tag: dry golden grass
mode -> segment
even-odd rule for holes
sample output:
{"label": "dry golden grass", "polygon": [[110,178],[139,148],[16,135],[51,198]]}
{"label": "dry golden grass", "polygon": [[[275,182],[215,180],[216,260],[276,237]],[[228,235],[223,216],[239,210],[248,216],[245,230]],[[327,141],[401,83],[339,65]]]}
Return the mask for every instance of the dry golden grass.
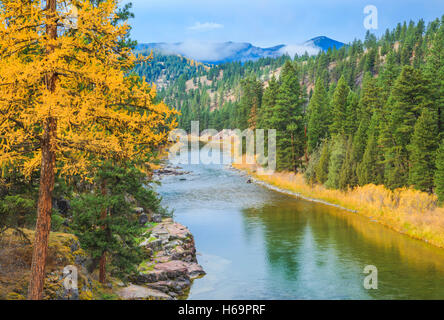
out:
{"label": "dry golden grass", "polygon": [[253,165],[243,164],[233,164],[235,168],[246,171],[255,178],[266,183],[282,189],[297,193],[304,197],[321,200],[355,211],[361,215],[367,216],[392,229],[418,239],[423,240],[440,247],[444,247],[444,208],[437,206],[437,200],[436,196],[412,189],[404,188],[393,191],[388,189],[381,185],[372,184],[346,191],[328,189],[321,185],[308,185],[301,174],[297,174],[286,172],[277,172],[271,175],[258,175],[256,171],[257,167]]}

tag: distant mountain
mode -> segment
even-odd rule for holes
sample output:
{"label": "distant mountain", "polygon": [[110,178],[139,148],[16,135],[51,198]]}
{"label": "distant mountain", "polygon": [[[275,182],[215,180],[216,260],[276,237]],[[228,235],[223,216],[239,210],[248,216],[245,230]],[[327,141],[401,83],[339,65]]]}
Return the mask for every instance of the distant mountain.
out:
{"label": "distant mountain", "polygon": [[306,52],[311,55],[316,54],[321,50],[326,50],[333,47],[340,48],[345,44],[326,37],[322,36],[311,39],[301,45],[286,45],[282,44],[273,47],[265,48],[258,47],[248,43],[225,42],[221,43],[208,43],[192,41],[193,42],[165,43],[155,43],[139,44],[136,49],[141,51],[146,50],[160,51],[162,54],[181,55],[191,59],[205,63],[214,64],[218,64],[235,61],[243,62],[248,61],[254,61],[259,59],[268,57],[275,58],[287,54],[293,56],[296,54],[302,55]]}
{"label": "distant mountain", "polygon": [[330,48],[336,47],[336,49],[339,49],[346,44],[343,43],[324,36],[320,36],[309,40],[304,43],[304,45],[309,46],[320,48],[322,50],[326,51]]}

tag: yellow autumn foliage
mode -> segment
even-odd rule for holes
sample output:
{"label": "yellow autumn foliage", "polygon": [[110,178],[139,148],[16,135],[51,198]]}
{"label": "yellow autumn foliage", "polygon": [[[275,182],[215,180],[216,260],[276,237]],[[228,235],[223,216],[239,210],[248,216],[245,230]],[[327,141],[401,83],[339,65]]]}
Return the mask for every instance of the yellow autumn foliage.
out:
{"label": "yellow autumn foliage", "polygon": [[[90,163],[96,159],[144,159],[149,152],[166,142],[170,131],[176,127],[175,111],[161,102],[155,104],[156,89],[144,80],[130,74],[135,64],[143,60],[136,57],[130,50],[119,45],[129,31],[127,23],[115,24],[117,0],[105,0],[95,6],[90,0],[57,1],[57,11],[54,17],[48,17],[40,1],[29,0],[2,1],[0,8],[0,166],[14,165],[28,175],[39,167],[41,162],[41,144],[45,121],[49,118],[55,118],[57,127],[51,147],[56,152],[57,168],[62,175],[85,174]],[[49,37],[46,27],[54,23],[53,18],[58,24],[58,32],[56,40]],[[60,25],[69,18],[74,10],[76,15],[75,28]],[[48,88],[49,76],[55,74],[57,78],[55,88]]]}

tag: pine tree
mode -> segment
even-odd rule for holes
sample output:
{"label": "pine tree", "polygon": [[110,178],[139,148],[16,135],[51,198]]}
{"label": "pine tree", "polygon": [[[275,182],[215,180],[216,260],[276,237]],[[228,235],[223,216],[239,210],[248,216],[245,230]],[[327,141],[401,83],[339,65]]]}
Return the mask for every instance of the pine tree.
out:
{"label": "pine tree", "polygon": [[350,137],[346,144],[346,148],[345,159],[340,170],[339,175],[338,187],[342,190],[346,190],[349,188],[354,188],[357,184],[356,167],[357,165],[353,158],[353,147],[352,138]]}
{"label": "pine tree", "polygon": [[382,156],[382,150],[378,144],[379,134],[379,126],[380,120],[379,113],[375,112],[372,117],[365,149],[363,156],[362,162],[359,163],[357,167],[357,173],[359,185],[364,185],[372,183],[375,184],[382,184],[384,171],[383,173]]}
{"label": "pine tree", "polygon": [[315,167],[315,171],[316,179],[318,183],[323,184],[327,181],[328,177],[328,173],[330,154],[329,141],[325,141],[321,144],[320,149],[320,153],[319,160],[316,166]]}
{"label": "pine tree", "polygon": [[368,138],[368,132],[373,112],[382,108],[381,104],[380,89],[375,78],[369,73],[366,73],[364,77],[360,101],[359,104],[360,111],[359,113],[360,117],[360,121],[358,129],[354,138],[354,158],[357,163],[361,162],[363,157],[367,142]]}
{"label": "pine tree", "polygon": [[328,133],[329,119],[329,110],[327,93],[324,87],[323,82],[319,77],[316,82],[315,89],[312,97],[309,104],[308,109],[308,126],[307,130],[308,146],[308,152],[311,153],[320,143],[322,139],[327,138]]}
{"label": "pine tree", "polygon": [[[117,166],[108,162],[100,165],[96,174],[92,179],[93,185],[91,192],[76,197],[72,202],[72,229],[79,239],[82,248],[86,250],[94,260],[108,258],[112,274],[126,280],[136,275],[137,267],[142,260],[143,255],[137,240],[142,237],[144,230],[139,224],[138,216],[134,211],[133,206],[126,200],[126,196],[131,196],[140,208],[144,208],[145,212],[161,212],[160,200],[152,188],[146,185],[146,175],[129,165],[128,168]],[[105,280],[105,265],[101,265],[99,278]],[[107,190],[104,192],[102,185]],[[105,218],[102,217],[105,211]]]}
{"label": "pine tree", "polygon": [[332,142],[332,149],[330,155],[328,170],[328,178],[325,184],[328,188],[333,189],[339,189],[339,182],[341,169],[343,168],[343,164],[345,160],[347,149],[346,142],[343,136],[337,135]]}
{"label": "pine tree", "polygon": [[299,163],[299,159],[304,154],[305,142],[305,138],[303,116],[303,105],[304,101],[302,97],[302,92],[297,71],[292,62],[286,61],[281,74],[279,90],[273,115],[271,119],[271,127],[277,130],[277,140],[276,144],[277,162],[277,166],[278,170],[289,170],[296,171]]}
{"label": "pine tree", "polygon": [[241,99],[239,103],[238,126],[241,129],[245,129],[250,128],[255,129],[257,124],[258,119],[258,115],[260,111],[261,107],[263,90],[262,83],[254,78],[248,78],[241,81],[241,86],[242,94]]}
{"label": "pine tree", "polygon": [[380,89],[382,94],[381,95],[384,102],[388,99],[389,95],[390,95],[391,89],[396,80],[399,75],[400,71],[399,65],[397,63],[396,58],[396,54],[392,49],[387,55],[386,61],[382,69],[381,74],[379,79],[382,85]]}
{"label": "pine tree", "polygon": [[409,174],[409,183],[417,189],[422,191],[433,192],[434,183],[435,161],[436,151],[439,142],[438,137],[438,128],[437,113],[426,108],[422,113],[415,125],[414,132],[411,142],[409,146],[411,164]]}
{"label": "pine tree", "polygon": [[268,83],[268,87],[264,91],[262,101],[262,105],[260,115],[260,119],[259,123],[261,129],[271,129],[270,122],[273,115],[274,106],[276,105],[277,96],[279,88],[279,84],[273,74],[273,76]]}
{"label": "pine tree", "polygon": [[390,188],[396,188],[408,185],[409,165],[409,156],[407,147],[410,143],[416,121],[424,108],[431,108],[430,95],[428,89],[427,82],[422,76],[421,72],[410,66],[405,66],[397,80],[392,90],[391,95],[387,103],[386,112],[386,121],[383,121],[383,130],[381,136],[381,142],[384,147],[385,169],[384,173],[386,185]]}
{"label": "pine tree", "polygon": [[359,105],[359,95],[352,91],[350,91],[348,98],[347,106],[346,117],[344,132],[347,136],[351,136],[354,135],[359,125],[358,121]]}
{"label": "pine tree", "polygon": [[304,174],[305,181],[309,184],[312,185],[317,181],[316,173],[316,169],[318,165],[320,158],[320,149],[318,148],[314,150],[310,156],[310,158],[305,171]]}
{"label": "pine tree", "polygon": [[345,80],[343,75],[339,80],[333,95],[331,104],[332,106],[332,123],[330,127],[330,131],[331,135],[340,134],[345,133],[345,123],[347,116],[346,112],[347,110],[347,100],[350,90],[350,89]]}

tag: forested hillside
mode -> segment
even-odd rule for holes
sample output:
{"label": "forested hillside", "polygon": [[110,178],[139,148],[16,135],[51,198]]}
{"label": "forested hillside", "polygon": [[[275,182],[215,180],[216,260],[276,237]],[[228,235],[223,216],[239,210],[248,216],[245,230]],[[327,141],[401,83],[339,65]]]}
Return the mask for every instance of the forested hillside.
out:
{"label": "forested hillside", "polygon": [[156,84],[158,88],[164,88],[183,78],[188,79],[198,76],[204,73],[205,70],[209,70],[209,66],[203,64],[186,58],[179,55],[166,55],[159,52],[145,49],[136,52],[144,56],[152,56],[152,60],[138,64],[135,68],[135,72],[145,77],[147,82]]}
{"label": "forested hillside", "polygon": [[190,130],[190,121],[195,120],[200,120],[202,129],[209,127],[219,129],[236,127],[237,116],[235,112],[241,97],[241,84],[245,79],[252,78],[267,81],[271,74],[279,74],[281,68],[285,61],[290,60],[289,56],[285,55],[278,58],[263,58],[256,61],[251,61],[243,63],[237,62],[228,63],[215,66],[204,72],[200,72],[198,76],[192,77],[181,76],[170,86],[161,89],[158,96],[164,98],[165,102],[181,111],[182,115],[179,118],[179,126],[187,130]]}
{"label": "forested hillside", "polygon": [[358,40],[338,50],[329,50],[312,57],[306,56],[291,58],[287,56],[276,59],[263,59],[243,64],[229,63],[221,65],[192,77],[182,76],[160,93],[165,101],[181,111],[180,126],[189,130],[190,120],[200,120],[201,128],[262,128],[278,129],[278,170],[304,171],[308,182],[324,184],[328,187],[344,189],[371,183],[383,184],[392,189],[411,185],[422,191],[435,192],[444,200],[443,157],[444,59],[444,16],[427,24],[423,21],[398,24],[394,30],[387,30],[380,39],[368,32],[364,41]]}

